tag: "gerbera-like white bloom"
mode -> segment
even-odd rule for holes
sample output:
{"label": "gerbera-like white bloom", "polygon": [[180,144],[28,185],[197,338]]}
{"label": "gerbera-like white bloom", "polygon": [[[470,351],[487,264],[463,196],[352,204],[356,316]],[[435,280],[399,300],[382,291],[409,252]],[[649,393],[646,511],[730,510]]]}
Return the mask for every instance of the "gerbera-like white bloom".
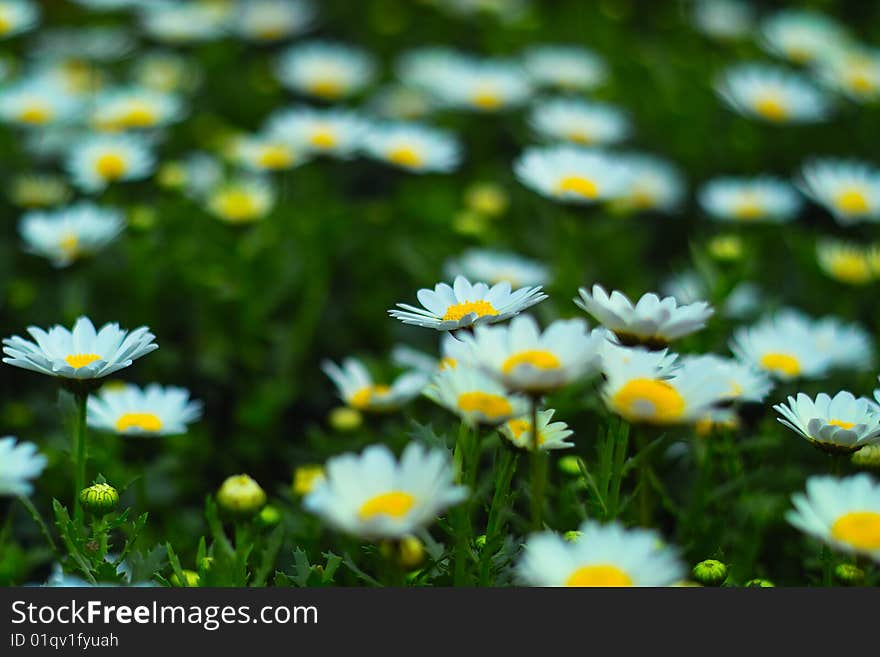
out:
{"label": "gerbera-like white bloom", "polygon": [[618,154],[620,164],[628,170],[630,181],[622,190],[620,195],[613,200],[614,206],[625,211],[648,211],[673,212],[678,209],[686,193],[685,182],[679,169],[666,160],[652,155],[636,153]]}
{"label": "gerbera-like white bloom", "polygon": [[417,443],[409,443],[398,462],[388,448],[383,445],[376,445],[366,448],[361,455],[345,454],[330,459],[325,465],[325,476],[303,500],[304,508],[318,515],[336,529],[367,539],[398,538],[405,536],[432,523],[448,507],[459,503],[467,497],[467,489],[454,484],[455,472],[444,450],[431,450]]}
{"label": "gerbera-like white bloom", "polygon": [[[543,450],[554,450],[565,449],[575,446],[572,442],[565,440],[574,433],[565,422],[550,422],[556,410],[548,409],[538,412],[538,449]],[[528,450],[533,448],[534,440],[532,435],[531,420],[530,415],[510,420],[500,427],[500,431],[502,435],[517,447]]]}
{"label": "gerbera-like white bloom", "polygon": [[607,78],[607,68],[602,58],[590,50],[576,46],[556,45],[543,45],[530,47],[524,54],[523,61],[525,69],[538,85],[569,91],[581,91],[593,89],[601,84]]}
{"label": "gerbera-like white bloom", "polygon": [[245,0],[238,5],[236,15],[232,22],[232,26],[239,35],[246,39],[259,42],[275,42],[301,34],[313,25],[316,15],[314,3],[303,0]]}
{"label": "gerbera-like white bloom", "polygon": [[626,138],[631,133],[631,125],[628,117],[624,111],[617,107],[606,103],[590,102],[573,98],[555,98],[539,102],[532,110],[528,122],[540,138],[555,141],[567,141],[582,145],[606,145],[618,142]]}
{"label": "gerbera-like white bloom", "polygon": [[201,81],[202,74],[194,60],[170,51],[157,50],[139,55],[133,65],[132,77],[139,86],[161,92],[170,93],[181,91],[193,91]]}
{"label": "gerbera-like white bloom", "polygon": [[862,221],[880,221],[880,169],[871,164],[854,160],[824,158],[810,161],[803,166],[799,185],[804,193],[831,213],[840,225],[849,225]]}
{"label": "gerbera-like white bloom", "polygon": [[626,529],[618,522],[602,525],[594,521],[586,521],[578,528],[578,537],[571,542],[550,531],[533,534],[527,539],[522,557],[518,565],[518,573],[523,582],[531,586],[574,587],[659,587],[673,585],[684,576],[685,569],[675,549],[664,545],[660,536],[654,530],[640,529]]}
{"label": "gerbera-like white bloom", "polygon": [[817,62],[816,72],[822,82],[857,102],[872,102],[877,100],[880,95],[880,52],[875,48],[867,48],[859,46],[848,48],[830,53]]}
{"label": "gerbera-like white bloom", "polygon": [[37,372],[68,379],[84,380],[101,378],[127,367],[135,360],[159,347],[153,341],[155,336],[144,326],[129,332],[120,328],[117,323],[107,323],[97,331],[88,317],[79,317],[71,330],[57,324],[47,331],[31,325],[27,330],[35,342],[28,341],[17,335],[3,340],[4,363]]}
{"label": "gerbera-like white bloom", "polygon": [[103,208],[88,202],[80,202],[70,206],[53,210],[28,212],[21,219],[19,230],[27,250],[47,258],[57,267],[67,266],[81,257],[94,254],[115,239],[124,228],[125,223],[121,212],[111,208]]}
{"label": "gerbera-like white bloom", "polygon": [[752,178],[717,178],[709,181],[699,190],[698,200],[703,210],[715,220],[727,222],[760,222],[783,223],[793,220],[797,215],[802,205],[802,200],[794,187],[787,182],[770,176],[759,176]]}
{"label": "gerbera-like white bloom", "polygon": [[595,284],[591,291],[586,288],[579,288],[580,299],[575,299],[575,304],[598,320],[601,324],[614,333],[624,345],[642,344],[652,347],[661,347],[676,339],[702,329],[714,312],[707,302],[702,301],[680,306],[673,296],[661,298],[652,293],[644,294],[634,305],[627,296],[616,290],[609,295],[601,285]]}
{"label": "gerbera-like white bloom", "polygon": [[754,16],[754,10],[748,3],[741,0],[698,0],[694,3],[693,14],[693,20],[696,27],[703,33],[710,37],[722,40],[729,40],[740,39],[748,36],[753,28]]}
{"label": "gerbera-like white bloom", "polygon": [[274,208],[276,197],[275,190],[269,181],[264,178],[256,176],[239,176],[221,182],[212,189],[208,190],[205,196],[205,205],[207,210],[222,221],[232,224],[242,224],[254,222],[266,216]]}
{"label": "gerbera-like white bloom", "polygon": [[793,430],[818,447],[831,452],[851,453],[865,446],[880,443],[880,416],[869,399],[857,398],[847,391],[842,391],[831,397],[825,393],[819,393],[814,400],[804,393],[799,393],[797,397],[789,396],[787,404],[778,404],[773,407],[781,417],[777,418],[780,422]]}
{"label": "gerbera-like white bloom", "polygon": [[132,129],[144,129],[160,127],[183,119],[184,109],[182,101],[175,95],[148,89],[136,88],[114,89],[98,94],[94,100],[94,108],[90,116],[90,123],[97,129],[103,131],[122,131]]}
{"label": "gerbera-like white bloom", "polygon": [[723,396],[726,400],[748,402],[762,402],[774,387],[773,382],[765,371],[756,368],[750,364],[712,354],[703,355],[686,355],[681,358],[681,363],[696,370],[704,369],[713,372],[713,376],[726,382],[727,389]]}
{"label": "gerbera-like white bloom", "polygon": [[461,275],[471,280],[485,281],[492,285],[506,280],[513,287],[544,285],[550,281],[550,272],[547,267],[535,261],[510,253],[486,249],[475,249],[467,249],[460,257],[448,261],[444,267],[444,271],[451,278]]}
{"label": "gerbera-like white bloom", "polygon": [[692,360],[669,366],[669,355],[660,352],[660,356],[651,357],[641,350],[631,349],[629,354],[622,350],[606,349],[603,355],[603,369],[606,379],[601,389],[602,396],[609,409],[630,422],[664,425],[696,422],[705,417],[717,405],[729,399],[730,381],[717,376],[714,368],[705,368]]}
{"label": "gerbera-like white bloom", "polygon": [[844,47],[849,38],[843,27],[826,15],[807,10],[783,10],[775,13],[760,22],[760,42],[767,51],[780,56],[796,64],[808,64]]}
{"label": "gerbera-like white bloom", "polygon": [[76,119],[81,108],[80,102],[73,96],[62,89],[59,85],[44,81],[28,79],[0,90],[0,118],[5,122],[31,127],[41,127],[68,123]]}
{"label": "gerbera-like white bloom", "polygon": [[614,155],[569,145],[527,148],[514,162],[514,171],[517,177],[524,185],[545,196],[562,202],[588,204],[623,196],[632,179],[629,169]]}
{"label": "gerbera-like white bloom", "polygon": [[277,74],[280,80],[286,87],[295,92],[329,101],[337,101],[354,95],[372,83],[376,73],[376,65],[372,56],[362,49],[340,43],[325,41],[317,41],[293,46],[285,51],[278,63]]}
{"label": "gerbera-like white bloom", "polygon": [[36,26],[39,19],[40,13],[37,5],[29,0],[0,0],[0,39],[4,39],[29,30]]}
{"label": "gerbera-like white bloom", "polygon": [[397,409],[422,393],[428,381],[428,377],[424,373],[416,371],[406,373],[397,378],[391,385],[375,383],[369,372],[360,360],[351,357],[344,360],[341,367],[330,361],[322,362],[322,369],[335,385],[341,398],[351,407],[360,410],[379,412],[385,412]]}
{"label": "gerbera-like white bloom", "polygon": [[280,111],[273,115],[268,122],[266,131],[271,137],[281,139],[296,148],[305,149],[311,152],[345,158],[350,157],[361,147],[368,125],[361,115],[353,111],[332,109],[320,110],[307,107],[297,107]]}
{"label": "gerbera-like white bloom", "polygon": [[151,0],[140,6],[141,12],[140,21],[145,33],[158,41],[173,44],[186,44],[206,42],[222,37],[230,23],[230,7],[225,7],[218,3],[199,2],[190,0]]}
{"label": "gerbera-like white bloom", "polygon": [[438,283],[433,290],[426,288],[418,290],[417,297],[423,308],[401,303],[396,304],[401,310],[389,310],[389,314],[405,323],[445,331],[455,330],[474,325],[504,321],[547,298],[539,286],[530,286],[512,290],[509,282],[503,281],[490,287],[484,283],[471,283],[463,276],[456,276],[451,287],[448,283]]}
{"label": "gerbera-like white bloom", "polygon": [[507,325],[476,327],[473,339],[473,356],[478,367],[501,382],[509,389],[532,393],[547,392],[573,382],[593,372],[599,364],[600,350],[605,339],[604,331],[590,332],[586,322],[580,319],[555,320],[542,333],[537,323],[531,316],[522,315],[515,318]]}
{"label": "gerbera-like white bloom", "polygon": [[834,548],[848,553],[863,554],[880,563],[880,486],[868,475],[863,473],[840,479],[828,476],[815,476],[807,479],[806,494],[795,494],[792,499],[795,508],[786,514],[786,519],[795,527]]}
{"label": "gerbera-like white bloom", "polygon": [[829,367],[844,370],[866,371],[872,369],[874,365],[874,349],[872,337],[863,327],[855,323],[848,323],[835,316],[827,316],[814,321],[813,330],[817,352],[828,356],[830,360]]}
{"label": "gerbera-like white bloom", "polygon": [[100,192],[111,183],[144,179],[151,175],[155,167],[156,159],[150,143],[146,138],[139,135],[121,133],[115,134],[88,135],[72,143],[66,158],[65,167],[74,184],[87,192]]}
{"label": "gerbera-like white bloom", "polygon": [[731,349],[738,359],[768,372],[772,377],[785,381],[801,378],[818,378],[825,374],[833,362],[832,353],[818,349],[818,337],[816,329],[812,321],[800,313],[784,310],[766,318],[751,327],[741,327],[734,332],[730,345]]}
{"label": "gerbera-like white bloom", "polygon": [[775,124],[817,122],[826,119],[831,110],[827,98],[815,85],[802,75],[780,68],[759,64],[741,64],[728,69],[717,82],[716,89],[721,98],[735,111],[747,117],[755,118]]}
{"label": "gerbera-like white bloom", "polygon": [[461,148],[457,139],[450,133],[433,127],[412,123],[386,123],[372,126],[364,136],[363,149],[370,157],[413,172],[447,172],[456,168],[461,158]]}
{"label": "gerbera-like white bloom", "polygon": [[294,147],[291,143],[276,136],[268,135],[255,135],[238,138],[235,142],[232,155],[235,162],[247,169],[257,172],[288,170],[302,164],[308,160],[306,149]]}
{"label": "gerbera-like white bloom", "polygon": [[878,273],[875,266],[876,247],[865,247],[860,244],[832,239],[822,239],[817,242],[816,251],[817,261],[823,272],[834,280],[850,285],[862,286],[874,280]]}
{"label": "gerbera-like white bloom", "polygon": [[478,369],[464,365],[459,365],[453,368],[449,366],[438,373],[424,391],[425,396],[458,416],[464,421],[474,425],[478,424],[497,425],[510,419],[522,416],[528,412],[529,404],[525,397],[509,393],[504,386]]}
{"label": "gerbera-like white bloom", "polygon": [[121,387],[108,386],[88,398],[87,418],[88,426],[122,435],[151,436],[179,435],[187,433],[187,426],[200,418],[202,413],[202,403],[191,399],[189,391],[180,387],[159,385],[154,383],[142,388],[127,383]]}
{"label": "gerbera-like white bloom", "polygon": [[7,496],[29,496],[32,491],[32,480],[40,476],[47,464],[46,457],[38,453],[36,445],[26,442],[17,442],[15,437],[10,436],[0,438],[0,497]]}

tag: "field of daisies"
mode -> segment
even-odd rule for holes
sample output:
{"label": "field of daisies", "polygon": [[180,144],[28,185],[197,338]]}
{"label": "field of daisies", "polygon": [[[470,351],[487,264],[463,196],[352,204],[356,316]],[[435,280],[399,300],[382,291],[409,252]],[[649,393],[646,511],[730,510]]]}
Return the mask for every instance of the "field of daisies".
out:
{"label": "field of daisies", "polygon": [[880,197],[880,4],[851,2],[426,0],[0,0],[0,333],[0,586],[875,586],[880,584],[880,365],[877,359]]}

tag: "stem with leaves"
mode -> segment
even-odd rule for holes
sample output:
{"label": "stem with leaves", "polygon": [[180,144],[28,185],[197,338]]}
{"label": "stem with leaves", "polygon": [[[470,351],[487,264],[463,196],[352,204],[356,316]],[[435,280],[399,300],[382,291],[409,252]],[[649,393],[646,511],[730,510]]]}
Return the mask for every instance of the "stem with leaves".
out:
{"label": "stem with leaves", "polygon": [[76,407],[76,415],[74,422],[72,453],[74,472],[74,516],[77,521],[81,521],[83,517],[83,511],[79,499],[79,493],[85,488],[86,476],[86,452],[87,430],[86,426],[88,391],[75,391],[74,396]]}

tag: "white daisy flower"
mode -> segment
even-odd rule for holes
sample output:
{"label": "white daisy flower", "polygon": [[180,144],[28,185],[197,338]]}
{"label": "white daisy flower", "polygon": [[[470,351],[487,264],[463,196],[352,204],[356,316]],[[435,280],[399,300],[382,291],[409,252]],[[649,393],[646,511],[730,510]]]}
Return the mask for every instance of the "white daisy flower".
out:
{"label": "white daisy flower", "polygon": [[325,467],[325,476],[303,500],[304,508],[318,515],[334,528],[366,539],[401,538],[434,522],[445,509],[463,501],[467,495],[467,488],[454,485],[455,473],[445,450],[430,450],[418,443],[409,443],[398,461],[384,444],[367,447],[360,455],[346,454],[329,459]]}
{"label": "white daisy flower", "polygon": [[160,42],[178,45],[200,43],[217,39],[223,36],[230,24],[229,8],[216,3],[198,2],[180,2],[176,0],[152,0],[141,5],[140,23],[145,33]]}
{"label": "white daisy flower", "polygon": [[275,113],[268,122],[266,132],[269,136],[282,140],[297,148],[320,154],[325,154],[343,158],[351,157],[361,146],[369,125],[362,116],[353,111],[332,109],[322,110],[305,107],[296,107]]}
{"label": "white daisy flower", "polygon": [[44,81],[27,79],[21,82],[11,85],[0,91],[0,120],[6,122],[28,127],[42,127],[69,123],[76,119],[81,109],[81,104],[74,96],[64,91],[59,85]]}
{"label": "white daisy flower", "polygon": [[789,396],[787,404],[779,404],[772,406],[781,417],[777,418],[779,422],[790,428],[815,445],[826,451],[848,453],[854,452],[862,447],[880,443],[880,418],[869,399],[854,397],[849,391],[842,391],[831,397],[825,393],[819,393],[814,400],[804,393],[799,393],[797,397]]}
{"label": "white daisy flower", "polygon": [[184,107],[181,99],[172,94],[143,88],[110,89],[97,95],[94,100],[94,108],[90,116],[90,122],[95,129],[110,132],[161,127],[181,120],[184,115]]}
{"label": "white daisy flower", "polygon": [[540,45],[529,48],[523,55],[523,64],[529,75],[541,86],[552,87],[567,91],[584,91],[593,89],[606,80],[607,68],[603,59],[590,50],[576,46],[556,45]]}
{"label": "white daisy flower", "polygon": [[626,113],[618,107],[605,103],[591,102],[575,98],[555,98],[542,101],[535,105],[530,114],[529,124],[540,138],[553,141],[573,142],[582,145],[608,145],[624,140],[631,132],[631,123]]}
{"label": "white daisy flower", "polygon": [[698,194],[698,201],[703,210],[714,220],[726,222],[759,222],[784,223],[793,220],[801,209],[802,201],[795,188],[786,181],[769,176],[760,176],[751,178],[740,178],[724,177],[711,180],[702,186]]}
{"label": "white daisy flower", "polygon": [[727,389],[723,396],[727,400],[741,402],[753,402],[758,403],[764,400],[774,386],[773,382],[765,371],[756,368],[750,364],[712,354],[686,355],[681,357],[682,363],[697,370],[703,369],[713,372],[713,377],[726,381]]}
{"label": "white daisy flower", "polygon": [[782,68],[760,64],[746,64],[735,65],[725,72],[716,84],[716,91],[731,109],[747,117],[759,119],[774,124],[819,122],[827,118],[830,112],[829,103],[825,95],[806,77]]}
{"label": "white daisy flower", "polygon": [[880,49],[860,47],[847,48],[838,52],[833,52],[816,63],[816,74],[822,82],[853,100],[860,103],[865,102],[873,102],[880,98]]}
{"label": "white daisy flower", "polygon": [[532,586],[607,587],[626,587],[633,586],[652,587],[669,586],[681,580],[686,571],[675,549],[665,546],[660,536],[654,531],[640,528],[626,529],[617,522],[604,525],[588,520],[579,527],[577,540],[567,542],[562,536],[550,531],[533,534],[527,539],[517,570],[524,583]]}
{"label": "white daisy flower", "polygon": [[796,64],[808,64],[844,47],[850,38],[843,27],[826,15],[807,10],[780,10],[760,22],[760,43],[769,53],[778,55]]}
{"label": "white daisy flower", "polygon": [[392,362],[399,367],[412,369],[431,376],[445,369],[461,366],[474,367],[475,365],[470,341],[460,340],[450,333],[443,333],[441,339],[440,358],[418,351],[406,345],[398,345],[392,350],[391,357]]}
{"label": "white daisy flower", "polygon": [[287,141],[272,135],[245,135],[235,141],[232,157],[235,162],[245,168],[255,172],[278,171],[291,169],[308,161],[308,154],[304,148],[297,148]]}
{"label": "white daisy flower", "polygon": [[459,416],[463,421],[473,425],[482,424],[494,426],[513,418],[525,415],[529,409],[528,400],[522,396],[508,393],[504,386],[478,369],[464,365],[448,367],[438,372],[424,391],[424,395],[439,405]]}
{"label": "white daisy flower", "polygon": [[786,519],[795,527],[834,548],[849,553],[862,554],[880,562],[880,486],[868,475],[863,473],[840,479],[828,476],[814,476],[807,479],[806,494],[796,494],[791,498],[795,508],[786,514]]}
{"label": "white daisy flower", "polygon": [[206,192],[204,201],[206,209],[220,220],[230,224],[246,224],[262,219],[273,209],[276,199],[276,194],[274,188],[270,182],[264,178],[254,175],[249,176],[240,176],[222,181]]}
{"label": "white daisy flower", "polygon": [[238,4],[236,15],[232,22],[233,29],[243,38],[258,42],[275,42],[301,34],[313,26],[317,12],[313,3],[305,0],[245,0]]}
{"label": "white daisy flower", "polygon": [[323,371],[334,383],[342,400],[354,409],[376,412],[387,412],[399,408],[421,394],[429,379],[423,372],[414,371],[403,374],[390,385],[375,383],[366,367],[357,359],[349,357],[344,360],[341,367],[330,361],[325,360],[322,364]]}
{"label": "white daisy flower", "polygon": [[613,201],[614,206],[627,211],[656,211],[670,213],[676,211],[680,206],[686,194],[685,182],[679,169],[664,159],[651,155],[636,153],[618,154],[618,160],[629,172],[630,181]]}
{"label": "white daisy flower", "polygon": [[376,75],[376,63],[369,53],[359,48],[336,42],[316,41],[292,46],[282,54],[277,67],[277,76],[284,86],[295,92],[327,101],[336,101],[353,96],[371,84]]}
{"label": "white daisy flower", "polygon": [[878,273],[875,268],[876,248],[863,246],[853,242],[846,242],[835,239],[826,238],[818,240],[816,248],[817,261],[821,270],[828,276],[836,281],[850,285],[862,286],[874,281]]}
{"label": "white daisy flower", "polygon": [[115,239],[123,229],[125,224],[122,213],[113,208],[103,208],[88,202],[80,202],[73,205],[53,210],[28,212],[22,217],[19,227],[19,231],[28,251],[49,259],[55,267],[66,267],[81,257],[93,254],[100,250]]}
{"label": "white daisy flower", "polygon": [[855,323],[848,323],[835,316],[828,316],[819,319],[814,322],[815,347],[818,352],[825,355],[830,359],[829,366],[838,369],[852,371],[866,371],[874,368],[874,349],[872,337],[863,327]]}
{"label": "white daisy flower", "polygon": [[575,299],[575,304],[593,317],[617,336],[624,345],[642,344],[653,347],[662,347],[674,340],[702,329],[714,311],[705,300],[682,306],[672,297],[659,298],[654,292],[643,295],[635,304],[624,294],[615,290],[609,295],[601,285],[595,284],[591,291],[586,288],[579,288],[580,299]]}
{"label": "white daisy flower", "polygon": [[803,166],[799,183],[801,189],[807,196],[830,212],[839,224],[847,226],[862,221],[880,221],[880,169],[871,164],[860,161],[828,158],[823,158],[810,161]]}
{"label": "white daisy flower", "polygon": [[[574,433],[565,422],[551,422],[555,409],[547,409],[538,412],[538,448],[545,451],[552,450],[566,449],[575,446],[572,442],[565,440]],[[500,433],[515,446],[527,450],[532,449],[534,442],[532,435],[531,416],[525,416],[508,421],[500,427]]]}
{"label": "white daisy flower", "polygon": [[159,347],[153,341],[155,336],[144,326],[129,332],[120,328],[117,323],[107,323],[97,331],[88,317],[80,317],[76,321],[71,331],[57,324],[47,331],[31,325],[27,330],[35,342],[28,341],[17,335],[3,340],[4,363],[36,372],[69,379],[85,380],[101,378],[127,367],[135,360]]}
{"label": "white daisy flower", "polygon": [[31,481],[38,478],[47,465],[46,457],[38,453],[36,445],[28,442],[17,442],[15,437],[8,436],[0,438],[0,497],[7,496],[29,496],[33,489]]}
{"label": "white daisy flower", "polygon": [[37,41],[31,48],[31,56],[50,63],[52,60],[71,63],[85,61],[94,62],[107,62],[120,59],[130,54],[137,45],[137,40],[130,31],[122,27],[99,25],[43,29],[36,35]]}
{"label": "white daisy flower", "polygon": [[545,392],[556,389],[582,378],[595,371],[599,363],[600,350],[605,339],[604,331],[590,332],[586,322],[580,319],[558,320],[553,322],[542,332],[533,317],[521,314],[506,325],[476,327],[473,339],[473,357],[478,367],[505,385],[508,389],[532,393]]}
{"label": "white daisy flower", "polygon": [[694,4],[692,16],[695,26],[703,33],[710,37],[722,40],[732,40],[745,38],[752,32],[754,20],[754,10],[748,3],[741,0],[698,0]]}
{"label": "white daisy flower", "polygon": [[27,31],[35,27],[40,17],[39,7],[30,0],[0,0],[0,39],[4,39]]}
{"label": "white daisy flower", "polygon": [[454,279],[452,286],[446,283],[438,283],[433,290],[425,288],[418,290],[417,297],[423,308],[401,303],[396,304],[401,310],[389,310],[389,314],[404,323],[445,331],[455,330],[478,324],[504,321],[547,298],[541,291],[541,286],[524,287],[513,291],[509,282],[503,281],[490,287],[484,283],[471,283],[462,275]]}
{"label": "white daisy flower", "polygon": [[527,148],[514,162],[514,171],[517,177],[524,185],[549,198],[563,202],[585,204],[611,199],[623,195],[632,179],[629,169],[614,155],[567,145]]}
{"label": "white daisy flower", "polygon": [[423,91],[400,84],[391,84],[381,88],[370,97],[366,104],[366,110],[373,115],[386,120],[413,121],[423,119],[432,113],[435,107],[431,98]]}
{"label": "white daisy flower", "polygon": [[98,394],[89,396],[87,410],[87,424],[94,428],[123,435],[144,436],[161,436],[186,434],[188,425],[198,420],[202,414],[202,403],[190,399],[190,392],[182,387],[164,386],[154,383],[142,388],[128,383],[121,387],[105,386]]}
{"label": "white daisy flower", "polygon": [[137,59],[133,64],[132,76],[135,83],[144,88],[167,93],[182,91],[192,91],[197,88],[201,81],[202,74],[195,61],[171,51],[157,50],[139,55]]}
{"label": "white daisy flower", "polygon": [[551,275],[547,267],[535,261],[510,253],[486,249],[473,248],[465,251],[460,257],[447,261],[444,267],[445,273],[451,278],[461,275],[471,280],[485,281],[492,285],[506,280],[513,287],[546,285],[550,281]]}
{"label": "white daisy flower", "polygon": [[369,156],[400,168],[415,172],[447,172],[455,169],[461,160],[461,145],[452,134],[442,130],[421,124],[397,122],[372,125],[363,138],[363,149]]}
{"label": "white daisy flower", "polygon": [[110,183],[145,179],[151,175],[156,165],[156,159],[149,141],[140,135],[121,133],[116,134],[88,135],[79,139],[70,146],[66,159],[65,167],[73,183],[84,191],[92,193],[103,191]]}

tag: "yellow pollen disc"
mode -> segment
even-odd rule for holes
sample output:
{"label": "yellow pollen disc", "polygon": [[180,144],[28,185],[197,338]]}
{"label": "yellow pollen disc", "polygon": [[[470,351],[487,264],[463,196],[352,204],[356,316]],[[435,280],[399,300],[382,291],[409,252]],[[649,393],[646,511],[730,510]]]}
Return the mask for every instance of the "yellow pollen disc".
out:
{"label": "yellow pollen disc", "polygon": [[41,125],[50,121],[52,116],[51,111],[46,106],[37,104],[32,104],[27,106],[19,113],[18,118],[20,122],[35,125]]}
{"label": "yellow pollen disc", "polygon": [[125,174],[127,167],[125,159],[121,156],[115,153],[106,153],[97,158],[95,164],[95,168],[98,174],[103,178],[107,180],[115,180],[120,178]]}
{"label": "yellow pollen disc", "polygon": [[880,513],[872,511],[855,511],[844,514],[835,521],[831,528],[831,534],[837,540],[850,545],[858,549],[869,550],[875,550],[880,549]]}
{"label": "yellow pollen disc", "polygon": [[838,255],[830,262],[829,266],[830,272],[835,279],[852,284],[863,284],[869,282],[873,276],[873,270],[869,261],[861,255],[856,253],[844,253]]}
{"label": "yellow pollen disc", "polygon": [[829,426],[830,425],[838,426],[844,429],[850,429],[854,426],[854,422],[849,422],[837,419],[832,419],[828,421]]}
{"label": "yellow pollen disc", "polygon": [[122,432],[132,428],[138,429],[142,431],[154,433],[160,431],[163,425],[161,420],[156,414],[150,413],[144,413],[133,412],[126,413],[119,417],[116,423],[116,427],[117,431]]}
{"label": "yellow pollen disc", "polygon": [[633,585],[633,581],[624,571],[613,565],[598,564],[596,565],[583,566],[574,571],[566,580],[565,585],[569,587],[628,587]]}
{"label": "yellow pollen disc", "polygon": [[512,407],[509,401],[503,396],[477,391],[463,393],[459,396],[457,401],[459,409],[465,412],[475,412],[481,414],[491,421],[500,420],[508,416],[512,413]]}
{"label": "yellow pollen disc", "polygon": [[633,207],[640,209],[651,209],[655,204],[655,199],[654,194],[646,190],[639,190],[632,195],[630,201]]}
{"label": "yellow pollen disc", "polygon": [[850,73],[847,77],[847,85],[853,90],[862,93],[869,93],[875,91],[875,84],[871,77],[863,71],[859,71],[857,70]]}
{"label": "yellow pollen disc", "polygon": [[124,114],[120,117],[119,122],[127,127],[136,128],[150,127],[156,124],[158,118],[154,107],[142,102],[133,103]]}
{"label": "yellow pollen disc", "polygon": [[783,121],[788,115],[788,111],[785,105],[781,102],[779,98],[774,95],[768,95],[758,98],[755,102],[754,109],[758,114],[767,119],[773,121]]}
{"label": "yellow pollen disc", "polygon": [[338,141],[334,133],[328,129],[320,129],[313,132],[310,137],[310,142],[312,146],[321,149],[331,149],[337,145]]}
{"label": "yellow pollen disc", "polygon": [[591,180],[581,176],[575,175],[571,175],[561,179],[557,187],[558,194],[569,193],[573,193],[589,199],[595,199],[598,195],[599,191],[597,185]]}
{"label": "yellow pollen disc", "polygon": [[420,154],[413,148],[404,146],[396,148],[388,152],[386,156],[389,162],[406,167],[418,167],[422,165],[424,160]]}
{"label": "yellow pollen disc", "polygon": [[475,313],[479,317],[488,315],[493,316],[499,313],[490,302],[483,300],[467,301],[452,305],[447,308],[442,318],[445,321],[456,321],[471,313]]}
{"label": "yellow pollen disc", "polygon": [[791,355],[783,353],[771,352],[762,356],[759,363],[767,370],[780,373],[792,377],[797,376],[801,371],[801,367],[798,359]]}
{"label": "yellow pollen disc", "polygon": [[358,514],[362,520],[367,520],[379,515],[385,515],[394,518],[403,518],[415,504],[415,498],[408,493],[400,491],[391,491],[376,496],[366,501],[360,508]]}
{"label": "yellow pollen disc", "polygon": [[834,199],[834,204],[839,211],[848,214],[858,214],[867,212],[869,209],[868,199],[863,191],[856,189],[849,189],[837,195]]}
{"label": "yellow pollen disc", "polygon": [[0,35],[4,34],[11,30],[12,26],[11,22],[5,14],[0,13]]}
{"label": "yellow pollen disc", "polygon": [[764,210],[763,206],[758,199],[752,196],[745,196],[734,205],[733,214],[737,219],[744,220],[753,220],[759,218],[764,214]]}
{"label": "yellow pollen disc", "polygon": [[354,393],[349,400],[349,404],[355,408],[360,409],[364,409],[369,406],[374,397],[386,395],[391,391],[389,385],[379,384],[364,387]]}
{"label": "yellow pollen disc", "polygon": [[499,108],[503,104],[502,100],[498,94],[491,90],[483,90],[475,93],[472,97],[472,102],[475,106],[485,110],[491,110]]}
{"label": "yellow pollen disc", "polygon": [[531,424],[528,420],[522,419],[515,419],[508,422],[507,426],[515,438],[519,439],[522,435],[530,430]]}
{"label": "yellow pollen disc", "polygon": [[798,45],[791,45],[786,49],[786,53],[789,59],[798,64],[803,64],[808,62],[812,58],[812,54],[808,47]]}
{"label": "yellow pollen disc", "polygon": [[536,369],[547,370],[560,368],[561,364],[557,356],[551,352],[542,350],[530,350],[517,353],[507,358],[502,365],[502,372],[508,374],[519,365],[530,365]]}
{"label": "yellow pollen disc", "polygon": [[573,130],[568,132],[566,136],[568,140],[579,144],[586,145],[592,144],[594,140],[590,134],[585,131],[581,130]]}
{"label": "yellow pollen disc", "polygon": [[286,147],[279,145],[271,145],[263,148],[258,157],[258,164],[262,167],[268,169],[282,169],[290,166],[293,162],[293,153]]}
{"label": "yellow pollen disc", "polygon": [[307,88],[310,93],[316,96],[327,99],[334,99],[338,98],[343,94],[344,88],[340,82],[335,80],[318,80],[308,84]]}
{"label": "yellow pollen disc", "polygon": [[243,221],[254,218],[259,215],[259,208],[253,196],[246,191],[233,189],[222,192],[215,198],[214,205],[221,216],[231,221]]}
{"label": "yellow pollen disc", "polygon": [[73,255],[77,253],[79,240],[77,235],[70,233],[63,236],[59,241],[59,246],[67,255]]}
{"label": "yellow pollen disc", "polygon": [[450,357],[444,357],[439,364],[439,370],[454,369],[457,365],[457,359]]}
{"label": "yellow pollen disc", "polygon": [[255,36],[260,39],[267,40],[276,40],[284,36],[285,32],[281,27],[267,25],[259,28],[255,31]]}
{"label": "yellow pollen disc", "polygon": [[665,423],[673,422],[681,417],[685,409],[685,401],[678,391],[668,382],[656,379],[638,378],[629,381],[613,396],[612,405],[622,416],[638,420],[644,420]]}
{"label": "yellow pollen disc", "polygon": [[77,369],[84,367],[98,360],[100,360],[101,356],[96,354],[71,354],[66,357],[65,360],[72,368]]}

